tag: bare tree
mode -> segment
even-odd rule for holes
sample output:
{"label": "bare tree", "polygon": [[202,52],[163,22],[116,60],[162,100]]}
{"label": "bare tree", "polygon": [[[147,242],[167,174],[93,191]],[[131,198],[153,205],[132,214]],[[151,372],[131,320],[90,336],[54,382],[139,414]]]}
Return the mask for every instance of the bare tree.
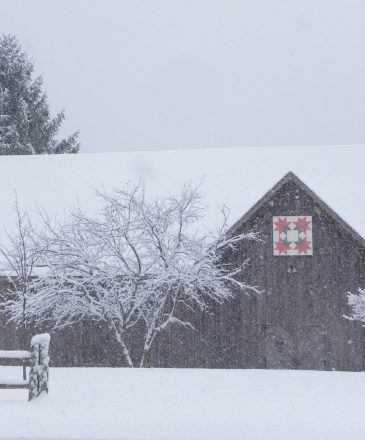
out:
{"label": "bare tree", "polygon": [[[221,303],[231,298],[234,292],[258,291],[255,287],[244,283],[242,275],[247,259],[238,267],[232,267],[222,261],[222,253],[228,248],[235,250],[242,240],[257,239],[257,235],[252,232],[231,237],[226,234],[226,217],[216,233],[202,232],[201,221],[206,213],[198,187],[188,183],[178,195],[152,200],[147,199],[143,186],[131,186],[111,193],[97,192],[102,207],[97,216],[88,217],[79,209],[73,212],[69,222],[57,228],[44,216],[47,239],[45,260],[48,270],[32,284],[33,292],[28,301],[28,312],[38,324],[46,321],[55,329],[71,326],[80,320],[87,319],[105,322],[113,332],[129,367],[142,366],[158,334],[171,325],[194,328],[192,323],[184,317],[187,311],[205,310],[211,302]],[[129,341],[137,326],[142,338],[139,354],[133,353]],[[18,321],[20,312],[13,310],[13,318]]]}
{"label": "bare tree", "polygon": [[5,241],[8,243],[0,245],[0,253],[2,257],[1,268],[7,276],[10,288],[6,291],[1,303],[2,309],[5,313],[16,313],[18,317],[18,324],[22,329],[22,343],[26,343],[26,334],[28,321],[27,306],[28,299],[31,292],[36,268],[40,265],[43,248],[40,236],[35,230],[31,221],[27,213],[21,210],[16,196],[13,209],[16,217],[14,233],[6,232]]}

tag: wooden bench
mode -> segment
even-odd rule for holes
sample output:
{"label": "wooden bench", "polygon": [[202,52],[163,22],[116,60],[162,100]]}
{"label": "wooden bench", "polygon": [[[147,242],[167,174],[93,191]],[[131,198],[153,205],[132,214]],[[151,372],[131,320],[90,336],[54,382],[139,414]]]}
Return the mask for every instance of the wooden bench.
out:
{"label": "wooden bench", "polygon": [[[0,381],[0,389],[29,389],[29,400],[39,396],[43,390],[48,393],[49,367],[49,348],[50,338],[49,334],[42,334],[40,335],[35,335],[31,341],[31,351],[25,351],[21,350],[13,351],[8,351],[0,350],[0,366],[22,366],[23,370],[23,380],[18,380]],[[29,380],[27,380],[27,367],[30,367]]]}

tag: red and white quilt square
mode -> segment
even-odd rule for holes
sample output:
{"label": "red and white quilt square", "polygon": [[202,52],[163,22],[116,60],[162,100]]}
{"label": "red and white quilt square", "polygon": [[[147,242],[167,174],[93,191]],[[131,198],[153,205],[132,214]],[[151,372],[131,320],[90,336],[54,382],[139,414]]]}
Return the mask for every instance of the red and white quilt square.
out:
{"label": "red and white quilt square", "polygon": [[312,224],[312,216],[273,216],[273,251],[275,256],[292,256],[313,255]]}

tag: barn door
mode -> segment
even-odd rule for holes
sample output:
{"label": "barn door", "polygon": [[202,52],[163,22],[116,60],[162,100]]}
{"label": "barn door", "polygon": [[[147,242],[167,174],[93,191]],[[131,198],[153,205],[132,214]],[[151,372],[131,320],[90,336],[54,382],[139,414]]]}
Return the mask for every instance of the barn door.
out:
{"label": "barn door", "polygon": [[320,326],[301,326],[291,331],[289,331],[280,326],[269,325],[266,329],[266,368],[271,369],[300,369],[323,370],[327,368],[326,357],[325,343],[326,331]]}
{"label": "barn door", "polygon": [[266,327],[266,368],[271,369],[297,369],[297,363],[295,345],[293,334],[280,326],[270,325]]}
{"label": "barn door", "polygon": [[320,326],[300,326],[298,334],[298,358],[299,364],[298,368],[302,369],[321,370],[326,369],[326,360],[325,343],[326,331]]}

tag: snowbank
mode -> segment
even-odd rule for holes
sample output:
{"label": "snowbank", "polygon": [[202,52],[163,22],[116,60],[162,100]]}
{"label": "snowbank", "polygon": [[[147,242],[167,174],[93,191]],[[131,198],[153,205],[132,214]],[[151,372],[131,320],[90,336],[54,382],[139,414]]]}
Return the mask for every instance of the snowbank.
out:
{"label": "snowbank", "polygon": [[[141,370],[85,368],[71,369],[51,369],[50,394],[28,403],[26,391],[20,390],[0,390],[0,439],[25,439],[50,440],[55,439],[182,440],[325,440],[364,439],[365,423],[363,412],[365,397],[365,378],[363,373],[245,370],[210,370],[148,369]],[[4,366],[0,371],[0,375],[19,377],[19,369]]]}

